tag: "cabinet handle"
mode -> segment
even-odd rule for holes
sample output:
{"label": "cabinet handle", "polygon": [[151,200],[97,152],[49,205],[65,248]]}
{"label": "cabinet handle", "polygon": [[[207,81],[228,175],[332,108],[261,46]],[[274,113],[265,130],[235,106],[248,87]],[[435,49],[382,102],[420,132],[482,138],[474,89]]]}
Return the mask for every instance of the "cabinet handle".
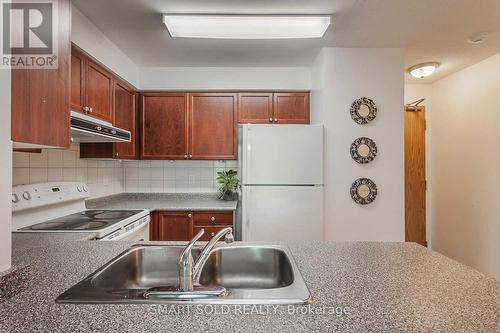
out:
{"label": "cabinet handle", "polygon": [[213,222],[217,221],[216,220],[216,219],[213,215],[210,220]]}
{"label": "cabinet handle", "polygon": [[215,232],[211,232],[211,236],[214,237],[215,236]]}
{"label": "cabinet handle", "polygon": [[273,117],[269,118],[269,122],[273,122],[273,118],[271,118]]}
{"label": "cabinet handle", "polygon": [[192,218],[192,214],[190,212],[188,215],[188,218]]}
{"label": "cabinet handle", "polygon": [[116,153],[115,156],[118,157],[119,155],[119,153]]}
{"label": "cabinet handle", "polygon": [[89,110],[90,113],[94,112],[93,111],[92,107],[90,107]]}
{"label": "cabinet handle", "polygon": [[190,159],[192,159],[192,155],[190,153],[189,158]]}
{"label": "cabinet handle", "polygon": [[278,122],[278,119],[276,118],[274,118],[274,122]]}
{"label": "cabinet handle", "polygon": [[188,155],[184,155],[184,159],[187,159],[188,157]]}
{"label": "cabinet handle", "polygon": [[83,109],[84,112],[88,112],[89,110],[88,106],[84,106]]}

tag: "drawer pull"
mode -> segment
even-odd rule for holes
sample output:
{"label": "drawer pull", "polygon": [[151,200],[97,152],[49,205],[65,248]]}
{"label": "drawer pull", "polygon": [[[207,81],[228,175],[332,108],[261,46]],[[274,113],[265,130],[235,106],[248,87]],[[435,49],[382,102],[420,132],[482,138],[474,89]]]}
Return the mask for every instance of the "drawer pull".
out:
{"label": "drawer pull", "polygon": [[210,220],[213,222],[217,221],[216,220],[216,219],[213,215]]}
{"label": "drawer pull", "polygon": [[215,236],[215,232],[211,232],[211,236],[214,237]]}
{"label": "drawer pull", "polygon": [[192,218],[192,214],[190,212],[188,215],[188,218]]}

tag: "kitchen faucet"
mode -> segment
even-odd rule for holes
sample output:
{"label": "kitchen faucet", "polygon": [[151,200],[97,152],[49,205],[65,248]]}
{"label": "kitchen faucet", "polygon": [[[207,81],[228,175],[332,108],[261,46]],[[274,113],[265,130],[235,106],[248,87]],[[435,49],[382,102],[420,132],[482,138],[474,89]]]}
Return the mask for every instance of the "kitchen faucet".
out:
{"label": "kitchen faucet", "polygon": [[194,291],[193,282],[201,272],[201,269],[209,257],[210,252],[215,246],[218,240],[224,235],[226,243],[232,243],[234,239],[231,226],[221,230],[214,236],[212,238],[203,249],[195,263],[194,262],[191,252],[192,248],[196,242],[204,233],[204,229],[200,230],[187,245],[179,257],[179,289],[182,291]]}

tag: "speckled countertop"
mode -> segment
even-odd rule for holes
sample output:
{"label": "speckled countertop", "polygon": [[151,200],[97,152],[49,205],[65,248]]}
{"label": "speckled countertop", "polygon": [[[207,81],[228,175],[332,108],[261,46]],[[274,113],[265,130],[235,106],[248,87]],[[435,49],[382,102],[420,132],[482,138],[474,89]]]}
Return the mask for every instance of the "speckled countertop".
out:
{"label": "speckled countertop", "polygon": [[232,211],[236,210],[238,201],[224,201],[218,199],[219,194],[215,193],[123,193],[115,195],[85,201],[88,209],[149,209],[150,211],[161,210],[179,211],[180,210],[192,211],[209,210],[213,211],[218,210]]}
{"label": "speckled countertop", "polygon": [[[220,308],[188,309],[184,307],[160,308],[154,305],[121,305],[57,304],[53,301],[62,292],[81,280],[131,245],[127,242],[103,242],[83,240],[82,234],[67,234],[43,243],[41,238],[31,247],[27,246],[27,235],[13,234],[13,263],[15,267],[27,267],[24,277],[24,285],[19,293],[0,302],[0,332],[210,332],[214,331],[239,332],[481,332],[498,332],[499,308],[497,301],[498,287],[495,280],[443,256],[413,243],[335,242],[305,242],[287,243],[314,298],[311,308],[280,307],[276,309],[237,312],[233,307],[227,311]],[[344,309],[337,315],[332,313],[333,309]]]}

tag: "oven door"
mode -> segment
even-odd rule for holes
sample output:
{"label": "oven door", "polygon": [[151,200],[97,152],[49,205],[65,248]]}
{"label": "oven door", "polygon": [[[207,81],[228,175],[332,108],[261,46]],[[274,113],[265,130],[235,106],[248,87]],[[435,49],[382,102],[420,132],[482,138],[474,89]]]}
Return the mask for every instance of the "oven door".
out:
{"label": "oven door", "polygon": [[150,219],[149,215],[142,218],[125,226],[118,230],[97,240],[108,241],[128,241],[132,242],[141,241],[149,241],[149,225]]}

